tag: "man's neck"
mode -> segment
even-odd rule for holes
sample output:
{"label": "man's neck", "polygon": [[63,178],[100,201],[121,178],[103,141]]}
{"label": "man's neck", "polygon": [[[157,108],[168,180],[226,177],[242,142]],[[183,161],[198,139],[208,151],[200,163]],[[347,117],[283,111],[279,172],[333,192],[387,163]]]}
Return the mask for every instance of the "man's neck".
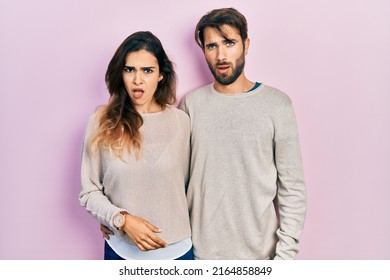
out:
{"label": "man's neck", "polygon": [[236,81],[231,84],[227,85],[220,84],[219,82],[215,81],[214,82],[214,88],[219,92],[225,94],[232,94],[243,93],[248,91],[253,87],[255,83],[249,80],[243,75],[236,80]]}

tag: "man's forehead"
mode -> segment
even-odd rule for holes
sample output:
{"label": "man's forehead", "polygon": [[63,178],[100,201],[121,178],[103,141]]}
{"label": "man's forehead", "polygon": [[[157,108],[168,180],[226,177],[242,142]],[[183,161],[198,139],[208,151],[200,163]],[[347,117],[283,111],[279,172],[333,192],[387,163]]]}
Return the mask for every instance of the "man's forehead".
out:
{"label": "man's forehead", "polygon": [[204,36],[205,40],[210,39],[208,40],[215,39],[222,37],[226,40],[236,39],[236,40],[240,39],[240,34],[238,30],[234,27],[226,24],[220,27],[220,31],[218,28],[214,27],[206,27],[204,31]]}

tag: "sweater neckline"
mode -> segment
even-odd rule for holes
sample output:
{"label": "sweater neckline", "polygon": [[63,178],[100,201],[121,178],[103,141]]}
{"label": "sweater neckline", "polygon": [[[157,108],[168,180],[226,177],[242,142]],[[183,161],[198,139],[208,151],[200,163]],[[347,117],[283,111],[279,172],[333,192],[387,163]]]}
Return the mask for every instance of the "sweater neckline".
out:
{"label": "sweater neckline", "polygon": [[166,106],[166,108],[160,111],[151,113],[143,113],[140,115],[144,118],[145,117],[149,117],[158,116],[163,114],[169,110],[169,106]]}
{"label": "sweater neckline", "polygon": [[[263,89],[264,85],[263,83],[259,83],[259,85],[253,89],[246,92],[242,92],[230,94],[225,94],[220,92],[215,89],[214,84],[215,83],[211,83],[210,86],[212,93],[216,95],[221,96],[228,98],[232,98],[233,97],[237,98],[250,96],[256,94]],[[257,81],[255,84],[255,86],[257,82],[258,83]]]}

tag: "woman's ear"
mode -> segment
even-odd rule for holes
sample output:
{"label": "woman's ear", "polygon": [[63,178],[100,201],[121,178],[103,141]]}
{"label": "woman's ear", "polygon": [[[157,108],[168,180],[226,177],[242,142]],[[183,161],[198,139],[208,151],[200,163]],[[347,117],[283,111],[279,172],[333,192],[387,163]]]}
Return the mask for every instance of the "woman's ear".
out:
{"label": "woman's ear", "polygon": [[158,81],[164,80],[163,79],[163,74],[159,74],[161,75],[159,76]]}

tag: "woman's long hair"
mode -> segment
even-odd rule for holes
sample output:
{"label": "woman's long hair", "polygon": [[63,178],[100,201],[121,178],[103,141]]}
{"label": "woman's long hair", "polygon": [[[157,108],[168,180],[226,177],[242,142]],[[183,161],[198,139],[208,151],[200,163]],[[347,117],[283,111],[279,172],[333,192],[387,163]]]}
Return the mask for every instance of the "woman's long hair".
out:
{"label": "woman's long hair", "polygon": [[116,51],[108,66],[105,76],[106,85],[110,94],[110,98],[107,105],[100,107],[97,114],[98,124],[98,128],[96,132],[92,137],[90,143],[90,148],[93,153],[100,147],[106,148],[122,159],[125,149],[130,153],[135,151],[137,156],[141,150],[142,137],[140,129],[143,123],[142,117],[135,109],[134,105],[125,88],[122,76],[126,58],[129,53],[144,50],[148,51],[155,56],[158,62],[160,73],[164,78],[159,82],[153,98],[164,110],[168,104],[173,104],[176,100],[176,74],[172,63],[165,52],[159,39],[149,31],[141,31],[132,34],[123,41]]}

